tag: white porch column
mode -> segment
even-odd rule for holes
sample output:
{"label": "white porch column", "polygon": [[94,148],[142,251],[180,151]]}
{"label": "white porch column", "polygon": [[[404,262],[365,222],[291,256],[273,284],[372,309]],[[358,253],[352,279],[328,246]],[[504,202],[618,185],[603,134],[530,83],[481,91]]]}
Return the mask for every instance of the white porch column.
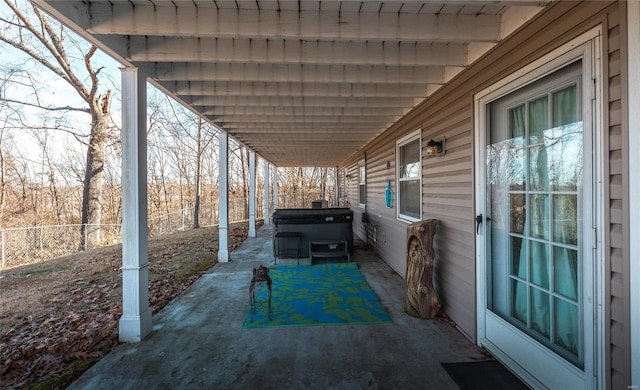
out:
{"label": "white porch column", "polygon": [[340,192],[341,194],[340,188],[339,169],[336,165],[335,170],[335,179],[334,186],[335,192],[334,203],[333,207],[340,207]]}
{"label": "white porch column", "polygon": [[265,160],[264,163],[264,225],[269,225],[271,216],[270,213],[269,184],[270,169],[268,161]]}
{"label": "white porch column", "polygon": [[149,307],[148,274],[147,183],[147,171],[146,78],[137,68],[128,67],[122,69],[122,207],[122,247],[123,313],[119,323],[119,340],[125,342],[139,342],[152,331],[152,312]]}
{"label": "white porch column", "polygon": [[627,4],[628,34],[628,68],[629,91],[627,112],[629,117],[629,185],[629,207],[630,267],[629,273],[630,283],[631,359],[631,382],[629,388],[638,388],[640,384],[640,285],[637,278],[640,273],[640,241],[636,238],[640,236],[640,206],[637,200],[640,196],[640,174],[637,169],[640,164],[640,156],[637,152],[640,148],[640,103],[640,2],[630,0]]}
{"label": "white porch column", "polygon": [[249,183],[249,226],[248,237],[256,237],[255,211],[256,207],[256,157],[254,151],[249,151],[249,176],[250,174]]}
{"label": "white porch column", "polygon": [[228,228],[229,224],[228,205],[228,137],[227,133],[221,131],[219,134],[219,200],[218,204],[219,210],[219,241],[218,262],[229,262],[229,239]]}
{"label": "white porch column", "polygon": [[274,166],[273,173],[273,210],[275,211],[278,207],[278,168]]}

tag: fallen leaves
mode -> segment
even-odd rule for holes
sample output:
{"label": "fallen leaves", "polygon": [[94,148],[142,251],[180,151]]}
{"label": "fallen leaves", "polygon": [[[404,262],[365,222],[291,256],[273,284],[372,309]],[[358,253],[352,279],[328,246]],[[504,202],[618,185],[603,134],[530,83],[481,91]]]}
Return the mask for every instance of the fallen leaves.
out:
{"label": "fallen leaves", "polygon": [[83,312],[69,311],[64,317],[42,316],[34,320],[27,319],[23,325],[0,337],[0,347],[3,351],[7,351],[0,364],[0,388],[19,388],[46,378],[56,376],[64,370],[66,364],[78,359],[100,358],[111,350],[117,343],[117,325],[120,310],[118,306],[99,305]]}
{"label": "fallen leaves", "polygon": [[[37,276],[24,277],[24,272],[4,273],[2,283],[11,283],[14,298],[4,297],[3,308],[11,303],[10,309],[13,313],[3,314],[3,318],[11,319],[11,328],[0,336],[0,389],[18,389],[49,380],[56,382],[50,388],[64,388],[94,363],[112,350],[118,343],[118,322],[122,313],[121,302],[121,247],[115,247],[110,250],[102,250],[82,253],[48,262],[50,267],[60,262],[59,271],[53,276],[33,279]],[[196,281],[200,276],[215,264],[217,257],[217,230],[213,228],[203,228],[154,239],[149,243],[149,304],[153,311],[157,312]],[[230,250],[235,249],[247,236],[248,230],[247,226],[231,226],[230,231]],[[35,268],[28,268],[32,275],[36,275]],[[27,293],[29,300],[20,301]]]}

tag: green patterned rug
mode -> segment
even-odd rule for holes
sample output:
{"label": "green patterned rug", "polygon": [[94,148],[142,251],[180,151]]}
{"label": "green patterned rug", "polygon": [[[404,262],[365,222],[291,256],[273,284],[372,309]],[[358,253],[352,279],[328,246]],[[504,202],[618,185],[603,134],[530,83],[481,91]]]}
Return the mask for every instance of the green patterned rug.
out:
{"label": "green patterned rug", "polygon": [[[330,263],[311,266],[276,266],[271,268],[270,273],[273,282],[272,295],[272,321],[268,319],[266,305],[259,305],[251,323],[250,310],[243,323],[243,328],[252,328],[298,326],[352,324],[374,324],[391,322],[389,315],[359,270],[356,263]],[[258,289],[257,302],[264,302],[267,298],[266,283]]]}

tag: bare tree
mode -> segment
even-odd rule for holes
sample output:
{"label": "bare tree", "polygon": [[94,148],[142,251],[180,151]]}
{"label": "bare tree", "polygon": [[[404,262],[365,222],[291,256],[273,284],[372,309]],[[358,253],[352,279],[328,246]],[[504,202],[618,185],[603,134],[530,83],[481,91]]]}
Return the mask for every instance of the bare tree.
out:
{"label": "bare tree", "polygon": [[0,130],[0,228],[4,227],[4,214],[6,202],[7,178],[7,160],[9,159],[8,150],[5,150],[5,129],[3,126]]}
{"label": "bare tree", "polygon": [[[83,187],[82,215],[81,220],[83,226],[79,249],[84,249],[87,245],[86,239],[91,243],[99,240],[99,230],[102,208],[102,191],[107,142],[110,134],[110,106],[112,93],[109,89],[99,94],[100,84],[98,76],[103,68],[96,68],[92,62],[97,50],[97,46],[89,45],[69,34],[64,27],[46,16],[36,6],[28,6],[26,1],[3,0],[13,13],[12,17],[0,19],[4,26],[0,30],[0,40],[23,52],[57,76],[69,84],[87,105],[80,107],[43,105],[39,99],[30,102],[20,98],[1,97],[6,101],[39,107],[41,109],[53,112],[81,112],[91,114],[91,127],[88,137]],[[76,55],[82,58],[84,70],[82,72],[73,64]],[[78,139],[83,139],[82,134],[78,134]]]}
{"label": "bare tree", "polygon": [[279,193],[280,203],[283,207],[310,207],[312,201],[318,199],[326,199],[330,204],[334,204],[333,197],[334,179],[334,175],[331,170],[327,168],[311,167],[285,167],[280,169]]}
{"label": "bare tree", "polygon": [[245,147],[233,141],[230,144],[230,160],[229,164],[230,180],[230,185],[233,196],[232,199],[241,199],[243,202],[242,208],[244,218],[248,218],[249,210],[248,198],[249,196],[249,177],[248,173],[249,169],[249,150]]}
{"label": "bare tree", "polygon": [[[50,136],[48,130],[44,130],[34,134],[37,141],[41,149],[41,156],[42,160],[41,164],[42,168],[41,174],[42,188],[44,191],[45,181],[49,189],[49,197],[51,201],[51,206],[55,212],[55,221],[57,224],[61,223],[62,211],[62,206],[57,185],[56,172],[51,156],[49,152],[50,148],[49,146]],[[45,198],[44,194],[41,194],[41,205],[44,203]],[[41,206],[40,211],[41,213],[45,213],[45,208]]]}
{"label": "bare tree", "polygon": [[195,193],[193,220],[193,228],[200,228],[200,209],[201,199],[202,165],[203,161],[202,157],[205,149],[211,142],[211,138],[203,141],[203,133],[204,121],[198,116],[197,126],[196,145],[196,152]]}
{"label": "bare tree", "polygon": [[[164,191],[166,201],[169,202],[169,197],[176,189],[169,186],[177,181],[180,203],[180,209],[193,206],[193,228],[200,228],[200,216],[201,200],[204,177],[203,173],[205,161],[211,160],[206,156],[211,154],[218,130],[165,95],[152,94],[150,101],[151,110],[149,132],[149,146],[150,165],[153,170],[151,178],[155,187],[155,195],[159,198]],[[171,179],[166,176],[169,171],[173,172]],[[173,183],[167,183],[172,179]]]}

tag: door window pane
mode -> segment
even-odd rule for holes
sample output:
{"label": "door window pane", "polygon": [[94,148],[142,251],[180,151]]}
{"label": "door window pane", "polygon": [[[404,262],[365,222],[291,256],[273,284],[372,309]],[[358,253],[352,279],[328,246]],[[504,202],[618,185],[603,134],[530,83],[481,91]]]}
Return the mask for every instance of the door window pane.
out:
{"label": "door window pane", "polygon": [[511,249],[510,251],[511,255],[511,266],[510,275],[516,276],[522,279],[526,280],[527,276],[526,273],[527,269],[526,254],[526,249],[523,245],[523,241],[521,237],[512,236],[510,241]]}
{"label": "door window pane", "polygon": [[579,342],[580,338],[578,322],[578,309],[577,305],[565,301],[561,299],[555,298],[554,301],[555,312],[554,319],[554,343],[572,354],[572,355],[577,356],[579,352]]}
{"label": "door window pane", "polygon": [[549,196],[544,194],[535,194],[529,196],[529,214],[530,222],[529,231],[531,237],[548,240],[549,238],[549,223],[550,219]]}
{"label": "door window pane", "polygon": [[555,292],[571,299],[577,300],[578,296],[578,271],[577,250],[568,249],[564,247],[554,246],[553,250],[554,268],[554,280]]}
{"label": "door window pane", "polygon": [[538,286],[548,289],[549,287],[548,254],[548,245],[535,241],[531,241],[530,248],[531,282]]}
{"label": "door window pane", "polygon": [[524,193],[513,193],[509,195],[510,199],[510,232],[512,233],[523,234],[524,232],[526,217],[526,205],[525,201],[526,197]]}
{"label": "door window pane", "polygon": [[578,214],[577,210],[578,206],[577,201],[577,195],[555,195],[553,199],[553,213],[554,217],[553,226],[553,241],[559,243],[573,245],[577,245],[578,241]]}
{"label": "door window pane", "polygon": [[511,316],[525,325],[527,324],[527,288],[525,283],[516,280],[512,280],[511,296],[516,298],[512,300],[511,311]]}
{"label": "door window pane", "polygon": [[552,94],[553,104],[553,117],[552,126],[557,127],[578,122],[577,86],[574,84],[561,90],[557,91]]}
{"label": "door window pane", "polygon": [[537,147],[533,147],[529,149],[529,191],[547,191],[549,188],[549,175],[548,171],[549,167],[549,162],[545,145]]}
{"label": "door window pane", "polygon": [[524,144],[524,140],[526,129],[526,108],[524,104],[523,104],[509,110],[509,121],[508,125],[509,129],[509,138],[517,142]]}
{"label": "door window pane", "polygon": [[507,165],[508,173],[509,189],[512,191],[524,191],[525,187],[526,177],[525,178],[526,170],[525,168],[526,164],[526,148],[518,148],[510,147],[508,151],[508,158],[505,162]]}
{"label": "door window pane", "polygon": [[549,294],[538,289],[531,287],[531,328],[545,336],[549,336],[550,332],[549,313],[550,313],[549,300]]}
{"label": "door window pane", "polygon": [[529,140],[530,144],[540,143],[544,142],[544,131],[549,128],[548,113],[548,98],[545,94],[545,96],[529,102],[529,119]]}

